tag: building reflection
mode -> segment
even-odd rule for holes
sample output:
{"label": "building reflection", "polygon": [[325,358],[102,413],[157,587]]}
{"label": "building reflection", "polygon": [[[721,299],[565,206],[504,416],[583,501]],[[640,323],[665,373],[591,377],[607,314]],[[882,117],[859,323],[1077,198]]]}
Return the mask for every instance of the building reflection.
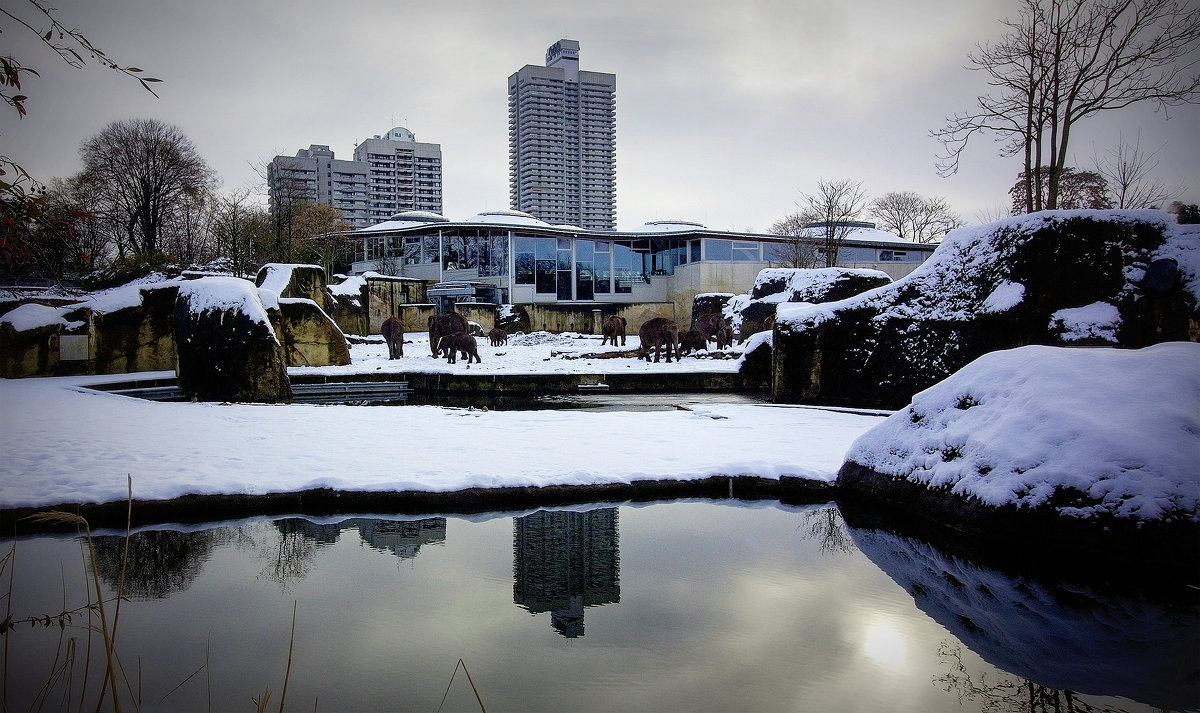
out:
{"label": "building reflection", "polygon": [[542,511],[514,519],[513,550],[514,603],[533,613],[550,612],[552,627],[566,638],[584,636],[584,608],[620,602],[618,512],[614,507],[583,512],[557,511]]}
{"label": "building reflection", "polygon": [[405,559],[415,558],[423,545],[441,543],[446,540],[447,522],[442,516],[417,520],[388,520],[376,518],[352,518],[335,523],[314,523],[304,519],[292,518],[274,521],[275,526],[283,534],[299,533],[319,547],[336,543],[344,532],[352,529],[356,531],[363,542],[375,549]]}

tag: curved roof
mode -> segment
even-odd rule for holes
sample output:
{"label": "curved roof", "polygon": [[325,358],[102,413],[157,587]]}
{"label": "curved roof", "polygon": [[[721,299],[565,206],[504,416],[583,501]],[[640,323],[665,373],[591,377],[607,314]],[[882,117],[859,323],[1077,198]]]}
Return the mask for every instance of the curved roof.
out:
{"label": "curved roof", "polygon": [[534,226],[539,227],[550,227],[549,224],[528,213],[512,210],[497,210],[482,212],[462,221],[468,223],[479,223]]}
{"label": "curved roof", "polygon": [[633,232],[673,232],[692,231],[698,229],[706,229],[706,226],[700,223],[678,219],[665,219],[661,220],[649,221],[638,228]]}
{"label": "curved roof", "polygon": [[412,227],[430,223],[442,223],[449,222],[447,218],[433,212],[412,210],[394,214],[385,221],[360,229],[356,232],[379,232]]}

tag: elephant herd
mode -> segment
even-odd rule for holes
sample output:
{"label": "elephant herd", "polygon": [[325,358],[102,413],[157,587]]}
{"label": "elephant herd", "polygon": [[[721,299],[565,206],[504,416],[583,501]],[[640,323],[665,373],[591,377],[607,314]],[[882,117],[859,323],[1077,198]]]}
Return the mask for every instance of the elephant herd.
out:
{"label": "elephant herd", "polygon": [[[732,346],[732,329],[725,319],[715,314],[705,314],[697,318],[696,328],[681,333],[675,322],[662,317],[651,318],[642,324],[638,333],[640,344],[636,358],[650,361],[659,362],[664,351],[667,363],[681,359],[684,353],[707,348],[708,342],[715,341],[718,350]],[[458,354],[469,363],[481,363],[475,338],[471,335],[468,320],[456,311],[428,317],[428,330],[431,355],[436,358],[445,356],[448,363],[456,363]],[[404,326],[396,317],[390,317],[382,324],[381,331],[389,350],[389,359],[403,358]],[[606,318],[602,325],[602,344],[625,345],[627,324],[625,318],[613,315]],[[503,329],[493,328],[488,335],[492,347],[507,345],[507,334]]]}

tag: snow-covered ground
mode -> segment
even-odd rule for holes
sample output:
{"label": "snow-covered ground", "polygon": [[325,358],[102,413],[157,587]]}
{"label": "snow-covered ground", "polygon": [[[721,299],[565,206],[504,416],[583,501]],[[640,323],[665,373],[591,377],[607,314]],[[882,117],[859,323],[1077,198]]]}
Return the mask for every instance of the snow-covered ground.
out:
{"label": "snow-covered ground", "polygon": [[[621,483],[649,479],[696,479],[716,475],[797,476],[832,481],[851,441],[881,419],[836,411],[762,404],[696,404],[663,411],[489,411],[416,406],[391,407],[158,403],[87,390],[87,384],[128,378],[120,375],[0,380],[0,507],[118,501],[126,498],[126,475],[132,476],[134,498],[163,499],[188,494],[260,494],[322,487],[370,491],[450,491],[471,487],[571,485]],[[598,338],[537,334],[510,337],[508,346],[492,348],[479,339],[483,363],[469,366],[471,372],[539,373],[585,371],[736,369],[736,360],[686,359],[680,364],[649,364],[631,359],[568,359],[564,356],[601,350]],[[353,345],[351,366],[293,369],[291,373],[467,370],[465,363],[450,365],[429,356],[427,336],[418,333],[405,348],[406,358],[389,362],[383,342]]]}
{"label": "snow-covered ground", "polygon": [[[510,335],[506,346],[492,347],[486,337],[477,337],[478,351],[482,362],[468,365],[461,358],[454,364],[431,356],[427,332],[406,333],[403,358],[389,361],[387,347],[378,335],[366,338],[368,343],[351,345],[351,365],[339,366],[289,368],[292,375],[423,372],[450,372],[496,374],[611,373],[659,373],[702,372],[737,373],[742,347],[736,344],[727,352],[701,351],[686,355],[679,361],[653,363],[613,354],[637,350],[639,343],[637,335],[628,336],[625,346],[602,345],[601,335],[539,332]],[[610,356],[597,358],[588,358],[596,354]],[[360,341],[363,337],[352,337],[352,341]]]}

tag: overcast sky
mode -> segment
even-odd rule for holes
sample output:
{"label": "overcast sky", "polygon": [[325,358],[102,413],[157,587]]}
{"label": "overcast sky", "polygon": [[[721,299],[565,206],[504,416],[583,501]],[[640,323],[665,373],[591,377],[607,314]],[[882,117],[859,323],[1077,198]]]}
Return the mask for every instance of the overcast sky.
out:
{"label": "overcast sky", "polygon": [[[223,189],[262,188],[258,170],[276,154],[292,155],[311,144],[328,144],[339,158],[350,159],[356,142],[404,125],[422,141],[442,144],[444,214],[457,220],[481,211],[508,208],[507,77],[526,64],[542,65],[546,48],[561,37],[580,41],[580,68],[617,75],[617,228],[629,230],[651,219],[684,218],[716,228],[767,230],[823,178],[861,180],[871,197],[899,189],[944,197],[969,224],[1005,212],[1020,160],[998,158],[998,145],[983,137],[969,147],[958,175],[940,179],[933,164],[940,145],[928,134],[985,90],[983,75],[963,69],[970,49],[1002,32],[999,19],[1014,14],[1014,0],[780,0],[610,0],[606,2],[329,0],[50,0],[63,24],[79,28],[114,59],[162,79],[156,99],[131,80],[96,66],[71,70],[28,33],[1,22],[5,50],[42,74],[23,81],[29,115],[21,121],[10,108],[0,115],[0,149],[44,180],[80,170],[79,144],[113,120],[149,116],[181,127],[220,177]],[[1123,136],[1158,154],[1160,178],[1185,187],[1184,200],[1200,203],[1200,105],[1172,108],[1169,121],[1149,108],[1133,108],[1085,122],[1073,139],[1073,165],[1088,168]],[[26,0],[2,0],[5,7],[24,7]]]}

